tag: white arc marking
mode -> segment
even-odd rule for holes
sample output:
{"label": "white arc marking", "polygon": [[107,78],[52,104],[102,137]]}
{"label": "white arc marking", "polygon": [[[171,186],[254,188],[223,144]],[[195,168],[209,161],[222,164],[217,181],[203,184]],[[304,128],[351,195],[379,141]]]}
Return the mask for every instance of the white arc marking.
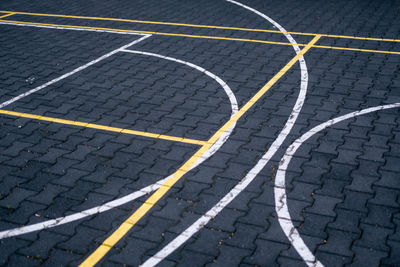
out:
{"label": "white arc marking", "polygon": [[400,103],[396,103],[394,104],[384,105],[365,109],[360,111],[356,111],[330,120],[316,126],[297,139],[289,146],[281,160],[276,176],[274,191],[275,197],[275,208],[278,215],[278,219],[282,229],[289,240],[308,266],[323,266],[315,257],[306,245],[292,222],[288,208],[285,183],[285,177],[288,166],[293,156],[301,145],[311,137],[317,133],[335,124],[347,119],[373,112],[386,109],[400,107]]}
{"label": "white arc marking", "polygon": [[[160,262],[178,248],[196,233],[204,227],[210,220],[216,216],[248,186],[274,155],[280,147],[290,132],[302,108],[306,94],[308,81],[308,73],[305,61],[302,55],[299,60],[301,72],[301,82],[299,94],[293,109],[286,123],[278,136],[274,141],[269,149],[257,163],[241,181],[213,207],[179,235],[153,256],[148,259],[142,266],[154,266]],[[225,0],[231,3],[235,4],[253,12],[267,20],[280,30],[292,45],[297,55],[301,51],[296,42],[288,32],[279,24],[264,14],[252,8],[232,0]]]}
{"label": "white arc marking", "polygon": [[[50,228],[78,220],[86,217],[104,212],[127,203],[156,190],[166,181],[173,176],[173,174],[159,181],[140,190],[118,199],[111,201],[99,206],[76,213],[67,216],[49,220],[34,224],[8,230],[0,232],[0,239],[19,235]],[[207,75],[219,83],[226,93],[230,102],[232,111],[231,113],[231,117],[235,115],[238,110],[238,106],[236,98],[234,94],[228,85],[224,81],[214,74],[195,64],[170,57],[152,53],[139,51],[127,50],[125,49],[134,43],[130,43],[106,55],[109,56],[118,52],[126,52],[144,55],[157,57],[183,64],[195,69]],[[195,163],[189,170],[189,171],[196,167],[213,155],[224,143],[228,139],[236,124],[235,122],[217,141],[214,145],[209,148]],[[52,83],[56,82],[67,76],[63,77],[62,75],[57,81],[53,80]],[[48,83],[39,89],[35,88],[37,91],[49,85]],[[27,95],[25,92],[25,95],[11,102],[11,103]],[[84,66],[88,67],[89,63]],[[80,70],[76,69],[75,73]],[[105,59],[104,55],[101,59]],[[141,38],[147,38],[147,36]]]}
{"label": "white arc marking", "polygon": [[177,62],[188,66],[198,70],[213,79],[221,85],[228,97],[230,101],[232,110],[231,117],[238,111],[238,106],[237,101],[232,91],[229,87],[221,78],[199,66],[192,63],[174,58],[161,55],[153,53],[140,51],[124,49],[123,48],[122,52],[126,52],[131,53],[145,55],[162,58],[163,59]]}
{"label": "white arc marking", "polygon": [[144,36],[130,43],[112,51],[92,61],[88,62],[88,63],[77,68],[46,83],[30,90],[24,93],[12,98],[11,99],[0,104],[0,109],[3,108],[8,105],[12,104],[12,103],[32,94],[46,87],[66,78],[93,65],[119,52],[124,49],[129,47],[142,41],[151,36],[152,35],[144,35]]}

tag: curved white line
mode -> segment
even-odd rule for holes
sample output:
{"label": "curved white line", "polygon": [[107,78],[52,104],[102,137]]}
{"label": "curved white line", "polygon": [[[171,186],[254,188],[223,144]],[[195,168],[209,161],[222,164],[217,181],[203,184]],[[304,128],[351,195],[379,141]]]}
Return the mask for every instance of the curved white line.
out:
{"label": "curved white line", "polygon": [[[308,82],[308,72],[303,55],[299,60],[301,72],[301,82],[299,94],[293,109],[286,123],[276,139],[268,150],[258,162],[240,182],[214,206],[178,236],[153,256],[148,259],[142,266],[154,266],[164,259],[184,243],[191,237],[205,226],[210,220],[216,216],[252,182],[258,174],[275,154],[282,144],[290,132],[303,106],[306,94]],[[231,3],[235,4],[253,12],[267,20],[280,30],[292,45],[297,55],[301,51],[296,42],[288,32],[279,24],[264,14],[252,8],[238,2],[231,0],[225,0]]]}
{"label": "curved white line", "polygon": [[[6,238],[19,235],[50,228],[71,222],[104,212],[127,203],[156,190],[167,180],[173,176],[173,173],[171,175],[155,183],[130,194],[118,199],[111,201],[99,206],[76,213],[66,216],[53,219],[30,225],[20,227],[0,232],[0,239]],[[195,64],[174,58],[152,53],[130,50],[126,50],[127,46],[125,46],[117,51],[122,52],[127,52],[157,57],[183,64],[195,69],[210,77],[220,84],[228,96],[232,108],[231,117],[238,112],[238,107],[236,97],[230,88],[224,81],[214,74]],[[235,122],[217,141],[214,145],[210,147],[208,151],[193,164],[189,171],[196,167],[214,154],[224,143],[230,135],[236,124]]]}
{"label": "curved white line", "polygon": [[293,246],[304,260],[308,266],[323,266],[319,261],[315,262],[315,257],[303,241],[299,233],[293,224],[291,218],[288,208],[285,183],[285,177],[288,166],[293,156],[301,145],[307,140],[315,134],[335,124],[344,120],[376,111],[393,108],[400,107],[400,103],[393,104],[385,105],[365,109],[360,111],[356,111],[330,120],[316,126],[297,139],[289,146],[281,160],[276,176],[274,192],[275,196],[275,207],[281,227]]}

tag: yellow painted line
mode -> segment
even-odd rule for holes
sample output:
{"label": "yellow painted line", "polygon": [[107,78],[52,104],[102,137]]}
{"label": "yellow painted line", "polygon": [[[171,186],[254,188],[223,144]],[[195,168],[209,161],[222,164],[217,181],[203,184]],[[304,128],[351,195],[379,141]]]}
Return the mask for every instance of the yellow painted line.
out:
{"label": "yellow painted line", "polygon": [[[150,24],[161,25],[178,26],[189,27],[204,28],[219,29],[258,32],[279,33],[283,32],[276,30],[258,29],[235,27],[218,26],[210,25],[190,24],[180,23],[166,22],[152,21],[136,20],[116,18],[97,17],[85,16],[64,15],[60,14],[31,13],[29,12],[5,11],[0,11],[2,13],[9,13],[11,12],[15,14],[35,16],[42,16],[51,17],[68,18],[93,20],[116,21],[134,23]],[[293,35],[316,36],[318,35],[322,37],[337,38],[353,39],[362,40],[377,41],[394,42],[400,42],[400,39],[377,38],[371,37],[362,37],[342,35],[321,34],[315,33],[291,32],[286,32]]]}
{"label": "yellow painted line", "polygon": [[[173,33],[159,32],[146,31],[130,30],[121,29],[107,28],[98,27],[82,26],[69,25],[55,24],[42,23],[26,22],[20,21],[0,20],[0,22],[14,23],[17,24],[33,25],[46,26],[62,28],[69,28],[86,29],[106,31],[115,32],[123,32],[136,33],[151,34],[158,35],[173,36],[184,37],[195,38],[212,39],[223,40],[236,41],[249,42],[269,44],[284,45],[291,46],[291,43],[283,42],[279,42],[260,40],[253,39],[233,38],[226,37],[212,36],[193,35]],[[305,44],[296,44],[299,46],[305,46]]]}
{"label": "yellow painted line", "polygon": [[176,171],[170,179],[169,179],[156,191],[125,221],[83,262],[80,265],[81,267],[92,266],[102,259],[115,244],[145,215],[169,190],[181,177],[187,173],[191,166],[193,166],[197,160],[203,156],[203,155],[214,143],[255,104],[304,54],[322,37],[317,35],[302,49],[300,53],[293,58],[270,80],[232,117],[199,149],[195,154]]}
{"label": "yellow painted line", "polygon": [[[251,42],[258,43],[280,45],[292,45],[289,43],[250,39],[234,38],[213,36],[190,35],[186,34],[166,33],[162,32],[140,31],[110,28],[94,27],[85,26],[67,25],[55,24],[39,23],[18,21],[4,20],[0,20],[0,22],[5,22],[10,23],[30,25],[46,26],[60,28],[86,29],[95,30],[107,31],[112,32],[121,32],[138,33],[159,35],[170,36],[184,37],[193,38],[212,39],[234,41]],[[395,54],[399,54],[400,52],[393,51],[377,50],[373,50],[353,48],[340,47],[328,46],[316,45],[312,47],[318,48],[322,48],[329,49],[350,51],[369,52],[374,53]],[[322,37],[327,37],[327,35],[316,35]],[[304,44],[298,44],[298,46],[307,46]]]}
{"label": "yellow painted line", "polygon": [[192,144],[199,145],[204,145],[208,142],[193,139],[176,137],[172,136],[165,135],[146,132],[139,131],[107,126],[90,123],[75,121],[49,117],[32,114],[18,112],[0,109],[0,114],[12,116],[32,119],[51,122],[68,125],[78,126],[88,128],[114,132],[134,135],[146,137],[151,138],[166,140]]}
{"label": "yellow painted line", "polygon": [[400,50],[399,52],[395,51],[376,50],[363,49],[353,48],[341,47],[327,46],[315,45],[312,47],[316,48],[320,48],[338,50],[354,51],[363,52],[379,53],[388,54],[393,54],[400,55]]}
{"label": "yellow painted line", "polygon": [[0,19],[3,18],[16,14],[14,13],[11,13],[7,14],[0,16]]}

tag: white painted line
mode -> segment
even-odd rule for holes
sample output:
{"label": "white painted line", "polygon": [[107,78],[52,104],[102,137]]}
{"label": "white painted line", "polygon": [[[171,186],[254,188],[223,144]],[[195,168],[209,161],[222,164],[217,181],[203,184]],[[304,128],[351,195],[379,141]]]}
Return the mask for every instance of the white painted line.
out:
{"label": "white painted line", "polygon": [[317,133],[335,124],[347,119],[373,112],[381,110],[400,107],[400,103],[396,103],[394,104],[384,105],[365,109],[360,111],[356,111],[330,120],[316,126],[304,134],[296,140],[289,146],[281,160],[279,166],[275,180],[274,195],[275,193],[275,207],[278,217],[279,222],[285,234],[293,246],[308,266],[323,266],[315,257],[306,245],[292,222],[288,207],[285,183],[285,177],[288,166],[293,156],[301,145],[311,137]]}
{"label": "white painted line", "polygon": [[[99,206],[76,213],[67,216],[49,220],[34,224],[8,230],[0,232],[0,239],[6,238],[19,235],[54,227],[71,222],[82,219],[86,217],[101,213],[117,207],[127,203],[156,190],[165,182],[173,176],[171,175],[155,183],[121,198],[111,201]],[[237,113],[238,107],[236,97],[230,88],[222,79],[203,68],[189,62],[157,54],[146,52],[127,50],[124,49],[133,44],[131,43],[121,48],[117,49],[117,52],[126,52],[157,57],[183,64],[193,68],[203,73],[212,78],[221,85],[228,97],[231,105],[231,116]],[[196,167],[210,157],[221,147],[231,134],[236,124],[233,124],[229,130],[222,134],[215,144],[198,159],[189,170],[189,171]]]}
{"label": "white painted line", "polygon": [[131,32],[126,32],[115,30],[111,31],[111,30],[88,29],[81,28],[65,27],[49,26],[45,25],[29,24],[16,23],[8,22],[4,22],[0,21],[0,24],[18,26],[29,27],[44,28],[62,30],[66,30],[85,31],[94,32],[113,33],[117,34],[134,35],[149,35],[147,34]]}
{"label": "white painted line", "polygon": [[[178,236],[145,262],[141,266],[154,266],[160,262],[177,249],[191,237],[205,226],[210,220],[216,216],[247,187],[275,154],[278,150],[290,132],[294,124],[298,117],[304,102],[307,90],[308,80],[308,73],[306,64],[303,55],[299,60],[301,72],[301,82],[299,94],[293,109],[286,123],[276,139],[268,150],[258,162],[240,182],[214,206]],[[282,26],[264,14],[254,9],[235,1],[229,0],[225,0],[231,3],[235,4],[253,12],[267,20],[281,31],[292,45],[297,55],[301,51],[296,42],[292,37]]]}
{"label": "white painted line", "polygon": [[128,44],[114,50],[92,61],[73,70],[72,71],[60,76],[44,84],[30,90],[11,99],[0,104],[0,109],[17,101],[46,87],[66,78],[93,65],[115,54],[128,47],[138,43],[142,41],[151,36],[151,35],[147,34],[136,40]]}
{"label": "white painted line", "polygon": [[41,222],[38,223],[0,232],[0,239],[16,236],[28,233],[46,229],[62,225],[71,222],[82,219],[89,216],[98,214],[120,206],[152,192],[157,189],[168,179],[173,175],[161,180],[156,183],[141,189],[124,197],[111,201],[99,206],[76,213],[66,216]]}

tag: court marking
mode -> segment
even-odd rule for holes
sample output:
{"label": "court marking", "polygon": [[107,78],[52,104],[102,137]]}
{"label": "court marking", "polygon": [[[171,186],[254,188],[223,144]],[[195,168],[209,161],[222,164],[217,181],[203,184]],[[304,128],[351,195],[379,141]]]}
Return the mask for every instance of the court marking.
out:
{"label": "court marking", "polygon": [[[17,21],[1,20],[0,18],[0,24],[20,26],[28,26],[61,29],[61,28],[68,29],[76,29],[92,31],[105,32],[111,32],[123,34],[135,33],[138,34],[146,34],[166,36],[184,37],[191,38],[196,38],[218,40],[234,41],[247,42],[267,44],[291,46],[291,43],[281,42],[269,41],[253,39],[233,38],[228,37],[212,36],[194,35],[174,33],[157,32],[149,31],[142,31],[132,30],[118,29],[98,27],[80,26],[72,25],[52,24],[44,23],[38,23]],[[327,49],[350,51],[365,52],[372,53],[393,54],[400,55],[400,51],[372,50],[367,49],[351,48],[344,47],[326,46],[316,45],[318,46],[313,46],[314,48]],[[366,40],[365,36],[360,38],[359,40]],[[306,44],[296,44],[303,47],[307,45]],[[397,43],[397,40],[392,41]],[[390,42],[388,38],[386,41]],[[314,34],[311,36],[317,36]],[[323,37],[323,35],[317,35]]]}
{"label": "court marking", "polygon": [[7,14],[0,16],[0,20],[2,18],[5,18],[13,15],[16,13],[11,13]]}
{"label": "court marking", "polygon": [[140,38],[110,52],[75,69],[54,79],[39,86],[19,95],[8,100],[0,104],[0,109],[1,109],[23,98],[41,90],[46,87],[66,78],[95,64],[119,52],[124,49],[136,44],[146,39],[152,35],[145,35]]}
{"label": "court marking", "polygon": [[[198,145],[205,145],[206,141],[197,140],[189,138],[185,138],[139,131],[107,126],[84,122],[74,121],[38,115],[5,110],[0,109],[0,114],[20,117],[63,124],[83,127],[127,134],[142,136],[151,138],[167,140]],[[128,50],[125,45],[123,48],[119,48],[117,52],[131,53],[161,58],[165,60],[176,62],[195,69],[213,79],[223,88],[229,99],[231,106],[232,114],[237,112],[238,108],[237,101],[232,91],[226,83],[216,75],[195,64],[174,58],[165,56],[158,54],[140,51]],[[1,104],[0,108],[3,104],[8,105],[16,101],[21,98],[16,97],[16,100],[12,99]],[[44,88],[49,85],[48,82],[46,86],[41,86],[39,90]],[[37,89],[33,89],[33,92],[37,92]],[[29,95],[26,92],[23,97]],[[72,74],[77,72],[71,72]],[[60,80],[59,78],[56,82]]]}
{"label": "court marking", "polygon": [[[255,179],[258,174],[265,166],[275,154],[281,146],[284,141],[289,134],[297,119],[303,106],[307,91],[308,81],[308,72],[304,57],[302,56],[299,60],[301,72],[301,81],[299,94],[292,111],[287,121],[281,131],[268,150],[252,169],[247,173],[245,177],[209,210],[170,242],[155,254],[146,260],[141,266],[155,266],[167,257],[187,241],[213,219],[230,203]],[[264,14],[248,6],[232,0],[225,0],[227,1],[240,6],[260,16],[268,21],[282,31],[285,36],[293,45],[294,51],[298,54],[300,50],[292,36],[286,32],[282,26]]]}
{"label": "court marking", "polygon": [[[337,48],[337,49],[358,51],[367,52],[389,52],[391,51],[386,51],[372,50],[360,49],[344,48]],[[325,48],[336,49],[336,47],[322,46],[313,46],[311,47],[321,48]],[[398,54],[400,52],[390,52],[394,54]],[[321,37],[325,35],[321,35],[320,37]],[[94,30],[97,31],[99,30]],[[341,37],[336,37],[339,38]]]}
{"label": "court marking", "polygon": [[[118,32],[129,33],[146,34],[155,35],[168,36],[183,37],[194,38],[207,39],[220,40],[235,41],[248,42],[268,44],[282,45],[286,45],[290,46],[290,43],[270,41],[250,39],[236,38],[214,36],[192,35],[188,34],[170,33],[163,32],[143,31],[138,30],[116,29],[112,28],[94,27],[86,26],[66,25],[58,24],[40,23],[26,22],[20,21],[0,20],[0,24],[11,24],[20,26],[24,25],[37,26],[44,26],[56,28],[67,28],[84,29],[102,31],[113,32],[120,33]],[[305,46],[305,44],[297,44],[300,46]]]}
{"label": "court marking", "polygon": [[[6,238],[19,235],[41,230],[54,227],[81,219],[104,212],[127,203],[156,190],[165,182],[173,176],[171,174],[170,176],[128,195],[96,207],[72,214],[54,219],[49,220],[34,224],[11,229],[0,232],[0,239]],[[216,75],[199,66],[189,62],[170,57],[165,56],[158,54],[140,51],[123,49],[118,52],[122,52],[133,53],[141,55],[156,57],[186,65],[197,70],[215,80],[224,90],[229,100],[231,107],[231,117],[235,115],[238,110],[238,106],[236,98],[230,87],[220,78]],[[224,143],[228,139],[236,124],[235,122],[229,130],[225,132],[209,150],[191,166],[190,170],[196,167],[214,154]],[[34,119],[38,119],[49,118],[48,121],[78,126],[87,127],[89,123],[78,122],[52,118],[31,114],[0,110],[0,114],[12,115]],[[109,130],[111,128],[115,128],[117,132],[124,133],[129,133],[130,130],[124,132],[123,129],[113,127],[109,127],[100,125],[95,125],[94,129]],[[198,145],[203,145],[207,143],[204,141],[199,141]]]}
{"label": "court marking", "polygon": [[105,131],[115,132],[123,134],[127,134],[157,139],[172,141],[191,144],[198,145],[205,145],[206,141],[197,140],[188,138],[178,137],[166,135],[147,132],[140,131],[121,128],[102,125],[84,122],[63,119],[44,116],[32,114],[18,112],[0,109],[0,114],[17,117],[23,118],[27,118],[37,120],[51,122],[65,125],[69,125],[82,127],[86,128],[97,129]]}
{"label": "court marking", "polygon": [[319,132],[335,124],[348,119],[373,112],[387,109],[400,107],[400,103],[395,103],[393,104],[383,105],[369,108],[349,113],[333,119],[329,120],[314,127],[293,142],[287,149],[284,155],[280,161],[278,170],[275,179],[274,193],[275,195],[275,209],[277,213],[279,223],[283,231],[290,242],[308,266],[323,266],[323,264],[317,260],[314,255],[307,246],[292,222],[287,203],[286,186],[286,171],[291,160],[295,153],[301,145],[314,135]]}
{"label": "court marking", "polygon": [[[169,22],[149,21],[118,18],[95,17],[85,16],[66,15],[58,14],[34,13],[29,12],[7,11],[0,11],[0,13],[13,13],[9,15],[17,14],[21,15],[40,16],[50,17],[69,18],[92,20],[116,21],[133,23],[152,24],[160,25],[179,26],[188,27],[217,29],[234,30],[243,31],[276,33],[279,34],[283,32],[277,30],[257,29],[237,27],[218,26],[212,25],[194,24],[190,24]],[[373,41],[396,42],[400,42],[400,39],[379,38],[373,37],[362,37],[354,36],[338,35],[324,34],[314,33],[292,32],[285,32],[292,35],[296,35],[313,36],[320,35],[321,37],[336,38],[350,39],[363,40]]]}
{"label": "court marking", "polygon": [[270,80],[229,120],[208,140],[206,145],[202,146],[199,150],[174,173],[172,178],[168,180],[141,205],[137,210],[114,231],[89,257],[84,260],[80,266],[92,266],[102,259],[107,252],[124,236],[125,236],[130,229],[165,195],[174,184],[179,181],[182,176],[186,174],[197,159],[202,157],[205,152],[218,140],[223,133],[230,129],[232,125],[263,96],[300,58],[302,56],[320,39],[320,36],[316,36],[293,58]]}
{"label": "court marking", "polygon": [[48,29],[67,30],[83,31],[96,32],[111,33],[115,34],[136,35],[143,35],[145,34],[135,32],[135,31],[126,32],[117,30],[118,29],[112,30],[106,30],[96,29],[82,28],[76,27],[70,26],[72,27],[64,26],[66,27],[54,26],[43,25],[31,24],[26,24],[18,23],[8,22],[1,20],[0,21],[0,25],[24,26],[29,27],[44,28]]}
{"label": "court marking", "polygon": [[361,52],[376,53],[387,54],[400,55],[400,51],[396,51],[378,50],[365,49],[355,48],[341,47],[329,46],[319,45],[315,45],[314,48],[330,49],[335,50],[350,51]]}

